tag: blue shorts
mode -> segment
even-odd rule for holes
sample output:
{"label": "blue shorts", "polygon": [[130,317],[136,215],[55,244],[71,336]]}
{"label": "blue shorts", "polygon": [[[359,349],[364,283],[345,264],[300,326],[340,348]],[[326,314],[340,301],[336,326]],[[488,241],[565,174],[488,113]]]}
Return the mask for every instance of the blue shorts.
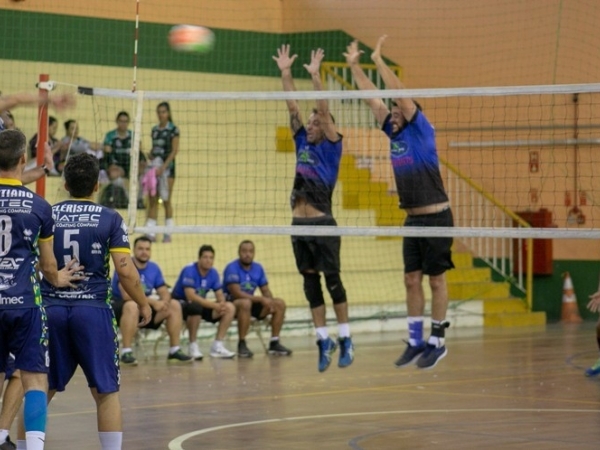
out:
{"label": "blue shorts", "polygon": [[13,377],[14,374],[16,370],[14,364],[15,359],[14,358],[14,354],[10,353],[6,367],[5,374],[5,380],[8,380]]}
{"label": "blue shorts", "polygon": [[0,374],[8,370],[9,353],[14,354],[14,368],[35,373],[47,373],[49,364],[48,351],[48,331],[44,307],[35,307],[19,309],[0,309]]}
{"label": "blue shorts", "polygon": [[46,307],[48,318],[48,323],[52,333],[49,347],[51,364],[48,378],[50,390],[64,391],[66,386],[74,374],[78,364],[82,368],[90,388],[96,388],[99,394],[110,393],[119,391],[120,379],[117,327],[112,308],[101,308],[89,306],[63,306],[55,305]]}

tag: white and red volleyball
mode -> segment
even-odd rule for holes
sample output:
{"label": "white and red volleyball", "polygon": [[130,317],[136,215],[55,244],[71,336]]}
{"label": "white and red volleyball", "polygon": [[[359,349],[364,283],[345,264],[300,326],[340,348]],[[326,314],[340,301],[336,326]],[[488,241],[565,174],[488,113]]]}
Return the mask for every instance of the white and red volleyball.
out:
{"label": "white and red volleyball", "polygon": [[169,44],[174,50],[182,52],[188,52],[205,53],[213,49],[215,39],[214,33],[206,27],[190,25],[176,25],[170,29],[168,37]]}

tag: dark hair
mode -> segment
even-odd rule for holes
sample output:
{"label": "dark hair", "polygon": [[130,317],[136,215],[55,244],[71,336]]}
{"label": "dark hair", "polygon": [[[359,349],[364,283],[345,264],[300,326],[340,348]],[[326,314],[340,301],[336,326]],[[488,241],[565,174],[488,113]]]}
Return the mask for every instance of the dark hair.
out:
{"label": "dark hair", "polygon": [[250,244],[254,247],[255,246],[253,242],[254,241],[248,240],[244,240],[239,244],[238,249],[238,255],[241,250],[241,247],[246,244]]}
{"label": "dark hair", "polygon": [[156,110],[158,111],[159,108],[164,107],[165,107],[168,113],[168,118],[169,122],[173,122],[172,116],[171,113],[171,109],[169,103],[165,101],[166,102],[162,102],[157,105]]}
{"label": "dark hair", "polygon": [[98,159],[94,156],[86,153],[82,153],[70,157],[67,162],[63,171],[66,187],[72,197],[79,198],[86,198],[91,196],[98,182],[99,172],[99,164]]}
{"label": "dark hair", "polygon": [[15,129],[0,131],[0,170],[7,171],[13,170],[18,166],[20,158],[26,153],[26,139],[24,134],[20,131]]}
{"label": "dark hair", "polygon": [[57,119],[55,117],[51,116],[50,117],[49,115],[48,120],[49,125],[52,125],[57,122]]}
{"label": "dark hair", "polygon": [[124,116],[129,120],[130,118],[129,114],[125,111],[120,111],[117,115],[115,120],[118,121],[119,117]]}
{"label": "dark hair", "polygon": [[205,244],[200,247],[198,254],[198,258],[201,258],[204,252],[212,252],[214,256],[215,252],[215,251],[212,245],[207,245]]}
{"label": "dark hair", "polygon": [[136,246],[138,242],[145,242],[152,243],[152,241],[149,236],[145,235],[141,235],[143,236],[140,236],[134,240],[134,247]]}
{"label": "dark hair", "polygon": [[65,122],[64,123],[65,131],[68,135],[70,125],[73,123],[76,123],[76,120],[72,119],[70,119]]}
{"label": "dark hair", "polygon": [[[319,110],[315,108],[313,108],[312,110],[312,114],[313,113],[318,115],[319,114]],[[335,119],[334,117],[330,112],[329,115],[333,123],[335,124]]]}

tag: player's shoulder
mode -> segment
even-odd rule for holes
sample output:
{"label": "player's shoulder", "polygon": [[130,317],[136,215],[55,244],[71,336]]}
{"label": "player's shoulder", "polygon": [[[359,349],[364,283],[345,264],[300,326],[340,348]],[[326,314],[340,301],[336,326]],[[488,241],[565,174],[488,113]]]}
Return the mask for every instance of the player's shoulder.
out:
{"label": "player's shoulder", "polygon": [[117,130],[115,129],[108,131],[105,136],[106,136],[107,141],[109,138],[110,140],[114,139],[117,134]]}
{"label": "player's shoulder", "polygon": [[225,267],[225,272],[237,269],[237,267],[239,267],[238,261],[240,260],[236,259],[227,264]]}

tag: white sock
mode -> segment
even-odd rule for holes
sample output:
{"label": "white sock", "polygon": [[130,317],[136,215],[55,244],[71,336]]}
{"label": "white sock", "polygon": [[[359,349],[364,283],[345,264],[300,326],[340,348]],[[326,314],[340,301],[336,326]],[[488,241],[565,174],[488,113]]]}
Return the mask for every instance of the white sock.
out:
{"label": "white sock", "polygon": [[122,446],[122,432],[98,432],[102,450],[121,450]]}
{"label": "white sock", "polygon": [[0,444],[5,442],[6,439],[9,433],[9,430],[4,429],[0,429]]}
{"label": "white sock", "polygon": [[165,221],[165,225],[168,227],[173,227],[175,224],[174,219],[170,218],[167,218]]}
{"label": "white sock", "polygon": [[338,324],[339,333],[339,337],[342,338],[350,337],[350,330],[349,323],[342,323]]}
{"label": "white sock", "polygon": [[[157,226],[157,220],[148,218],[146,221],[146,227],[152,228]],[[149,233],[148,235],[152,237],[156,236],[155,235],[154,233]]]}
{"label": "white sock", "polygon": [[318,339],[321,340],[326,340],[329,336],[327,327],[317,327],[316,330],[316,334]]}
{"label": "white sock", "polygon": [[212,346],[212,348],[217,348],[223,345],[223,341],[219,340],[214,340]]}
{"label": "white sock", "polygon": [[122,349],[121,350],[121,355],[128,353],[131,353],[132,352],[132,348],[124,348]]}
{"label": "white sock", "polygon": [[170,347],[169,354],[173,354],[179,350],[180,348],[180,346],[172,346],[174,347]]}
{"label": "white sock", "polygon": [[45,433],[40,431],[27,431],[26,434],[26,444],[28,450],[43,450],[44,448],[45,437]]}
{"label": "white sock", "polygon": [[270,338],[270,342],[275,342],[279,341],[279,337],[277,336],[272,337]]}
{"label": "white sock", "polygon": [[17,440],[16,443],[16,450],[27,450],[26,440]]}

